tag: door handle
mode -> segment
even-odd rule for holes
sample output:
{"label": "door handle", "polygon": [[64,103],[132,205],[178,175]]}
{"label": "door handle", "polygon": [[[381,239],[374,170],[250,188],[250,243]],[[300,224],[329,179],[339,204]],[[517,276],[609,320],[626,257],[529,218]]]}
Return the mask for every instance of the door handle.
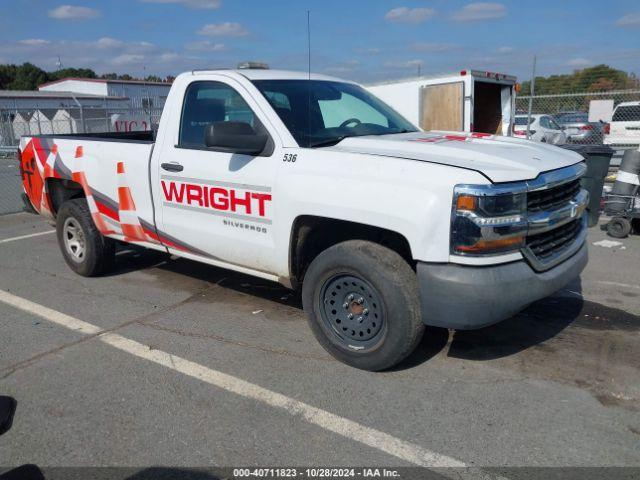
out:
{"label": "door handle", "polygon": [[167,171],[177,172],[181,172],[184,168],[181,164],[175,163],[161,163],[161,168]]}

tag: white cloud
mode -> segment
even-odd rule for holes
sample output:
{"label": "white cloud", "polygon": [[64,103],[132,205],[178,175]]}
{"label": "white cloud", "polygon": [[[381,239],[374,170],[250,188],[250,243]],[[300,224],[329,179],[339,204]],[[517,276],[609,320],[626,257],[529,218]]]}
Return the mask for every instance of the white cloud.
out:
{"label": "white cloud", "polygon": [[123,66],[130,65],[139,64],[143,63],[145,59],[145,55],[135,54],[123,54],[117,56],[110,61],[111,64],[115,66]]}
{"label": "white cloud", "polygon": [[106,49],[120,48],[125,45],[123,41],[108,37],[103,37],[93,43],[97,48]]}
{"label": "white cloud", "polygon": [[475,3],[471,3],[454,13],[452,19],[458,22],[470,22],[497,19],[506,16],[506,10],[505,6],[499,3],[479,2]]}
{"label": "white cloud", "polygon": [[18,41],[19,44],[29,46],[41,46],[48,45],[52,42],[51,41],[42,39],[26,39]]}
{"label": "white cloud", "polygon": [[381,53],[381,49],[379,48],[373,47],[370,47],[366,48],[358,48],[354,49],[355,53],[366,55],[376,55]]}
{"label": "white cloud", "polygon": [[219,8],[221,4],[221,0],[140,0],[144,3],[171,4],[176,4],[183,5],[189,8],[194,9],[207,9],[211,10]]}
{"label": "white cloud", "polygon": [[198,34],[208,36],[216,36],[239,37],[248,35],[248,31],[240,24],[235,22],[223,22],[225,23],[211,24],[207,24],[197,31]]}
{"label": "white cloud", "polygon": [[438,53],[447,52],[455,49],[457,46],[453,44],[447,43],[423,42],[418,42],[411,45],[410,49],[415,52],[434,53]]}
{"label": "white cloud", "polygon": [[62,5],[54,9],[48,11],[48,16],[58,20],[86,20],[99,17],[101,14],[99,10],[93,9],[88,7],[67,5]]}
{"label": "white cloud", "polygon": [[194,51],[211,52],[218,52],[226,50],[225,44],[212,42],[208,40],[202,40],[204,41],[199,41],[187,43],[184,47],[188,50]]}
{"label": "white cloud", "polygon": [[355,59],[345,61],[337,64],[326,67],[324,71],[328,73],[334,73],[339,74],[353,72],[355,70],[360,66],[360,62]]}
{"label": "white cloud", "polygon": [[497,53],[505,54],[512,53],[516,50],[514,47],[507,46],[503,46],[496,49]]}
{"label": "white cloud", "polygon": [[624,27],[640,27],[640,13],[632,13],[624,16],[617,20],[616,25]]}
{"label": "white cloud", "polygon": [[394,61],[390,62],[386,62],[386,63],[382,65],[386,68],[399,69],[416,69],[423,66],[424,62],[418,59],[403,61],[398,62]]}
{"label": "white cloud", "polygon": [[389,10],[385,16],[386,20],[395,23],[399,23],[416,24],[424,22],[435,15],[436,11],[430,8],[419,8],[397,7]]}
{"label": "white cloud", "polygon": [[589,66],[594,64],[594,62],[588,59],[582,58],[576,58],[569,60],[567,63],[568,66],[577,67],[584,67]]}

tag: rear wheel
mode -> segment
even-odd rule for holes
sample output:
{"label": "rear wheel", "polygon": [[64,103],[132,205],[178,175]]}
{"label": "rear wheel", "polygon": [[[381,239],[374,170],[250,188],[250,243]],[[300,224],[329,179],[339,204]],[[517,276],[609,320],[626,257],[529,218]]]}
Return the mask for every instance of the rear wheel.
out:
{"label": "rear wheel", "polygon": [[615,238],[626,238],[631,231],[632,227],[630,222],[628,219],[621,217],[614,217],[607,225],[607,231],[609,235]]}
{"label": "rear wheel", "polygon": [[415,273],[400,255],[385,247],[371,242],[354,240],[341,243],[329,248],[316,257],[309,267],[303,281],[303,304],[308,316],[310,326],[317,340],[332,356],[349,365],[365,370],[378,371],[392,367],[408,356],[415,348],[423,335],[424,327],[421,317],[418,287]]}
{"label": "rear wheel", "polygon": [[71,269],[80,275],[89,277],[99,275],[112,267],[115,261],[115,241],[105,237],[99,232],[94,223],[85,198],[68,200],[59,209],[56,220],[58,242],[64,258]]}

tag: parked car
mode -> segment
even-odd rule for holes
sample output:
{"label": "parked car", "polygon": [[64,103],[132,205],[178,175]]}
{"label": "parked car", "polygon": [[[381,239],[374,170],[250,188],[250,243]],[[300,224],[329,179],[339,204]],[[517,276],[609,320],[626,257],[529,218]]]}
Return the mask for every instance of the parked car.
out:
{"label": "parked car", "polygon": [[609,127],[605,132],[603,143],[614,147],[629,148],[638,148],[640,145],[640,102],[624,102],[619,104],[615,107]]}
{"label": "parked car", "polygon": [[[558,145],[562,145],[566,143],[567,137],[561,126],[555,121],[551,115],[543,114],[532,114],[530,119],[529,136],[531,140]],[[526,138],[527,134],[527,115],[515,115],[513,131],[514,136],[521,138]]]}
{"label": "parked car", "polygon": [[271,70],[195,71],[179,75],[171,87],[157,132],[27,136],[21,139],[19,159],[28,205],[56,223],[59,246],[66,262],[78,275],[97,276],[114,264],[116,242],[125,242],[277,282],[300,291],[310,327],[320,344],[339,360],[364,370],[382,370],[398,363],[416,348],[427,325],[459,329],[479,328],[510,317],[528,305],[555,292],[580,275],[587,262],[585,210],[589,194],[579,186],[587,167],[578,153],[508,137],[479,133],[423,132],[357,84],[325,76]]}
{"label": "parked car", "polygon": [[588,113],[582,112],[568,112],[555,115],[554,120],[563,128],[566,135],[568,143],[579,144],[602,144],[605,124],[602,122],[589,122],[588,117]]}

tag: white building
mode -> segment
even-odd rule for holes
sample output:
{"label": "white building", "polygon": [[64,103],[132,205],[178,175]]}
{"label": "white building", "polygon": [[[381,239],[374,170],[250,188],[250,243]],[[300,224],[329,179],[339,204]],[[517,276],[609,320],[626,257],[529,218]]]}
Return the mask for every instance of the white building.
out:
{"label": "white building", "polygon": [[39,91],[44,92],[72,92],[82,94],[96,95],[106,97],[126,97],[130,99],[130,106],[135,108],[156,109],[162,109],[172,84],[163,82],[155,82],[100,79],[70,78],[65,78],[44,84],[39,86]]}
{"label": "white building", "polygon": [[129,99],[125,97],[108,97],[97,95],[57,91],[29,91],[7,90],[0,90],[0,110],[30,110],[45,109],[78,108],[82,105],[84,107],[119,108],[129,108]]}
{"label": "white building", "polygon": [[60,134],[93,133],[97,133],[115,130],[113,123],[113,118],[118,114],[110,114],[107,110],[100,108],[88,108],[81,111],[78,109],[64,109],[58,110],[52,120],[52,122],[55,133]]}
{"label": "white building", "polygon": [[[13,112],[9,112],[3,124],[7,127],[2,130],[8,131],[3,136],[3,141],[8,142],[10,138],[13,141],[19,140],[21,136],[31,134],[29,121],[33,112],[26,111]],[[10,119],[10,125],[8,124]]]}
{"label": "white building", "polygon": [[33,134],[44,135],[49,134],[53,134],[54,132],[52,121],[57,111],[58,110],[52,109],[37,109],[31,116],[29,120],[29,129]]}

